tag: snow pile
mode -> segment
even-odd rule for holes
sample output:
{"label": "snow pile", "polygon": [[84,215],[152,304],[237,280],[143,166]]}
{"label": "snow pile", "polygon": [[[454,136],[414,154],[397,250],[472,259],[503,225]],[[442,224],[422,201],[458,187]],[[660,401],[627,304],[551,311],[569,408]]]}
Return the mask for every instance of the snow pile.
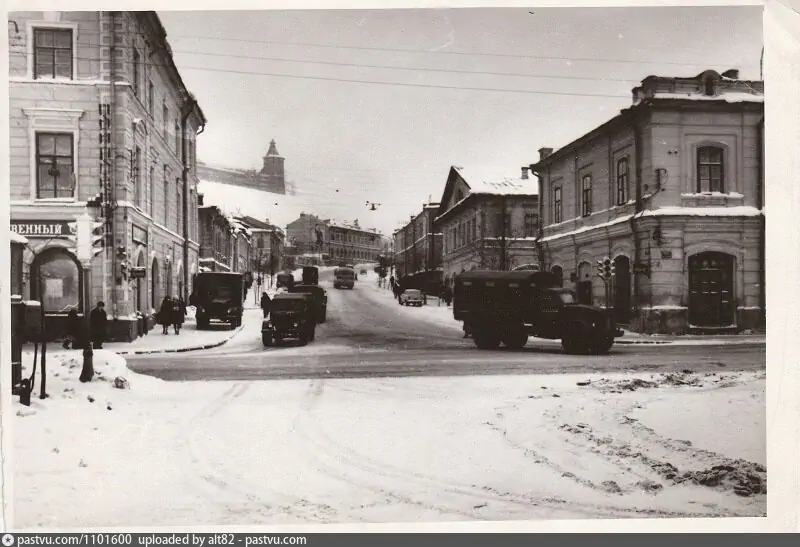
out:
{"label": "snow pile", "polygon": [[[112,411],[115,401],[129,399],[131,391],[143,391],[149,393],[159,392],[166,389],[166,383],[160,379],[138,374],[128,369],[125,358],[109,350],[93,350],[94,377],[91,382],[83,383],[79,380],[83,365],[82,350],[65,350],[54,351],[49,350],[46,355],[46,399],[39,399],[41,380],[41,351],[38,356],[30,407],[22,406],[15,397],[14,407],[17,415],[23,417],[34,415],[42,411],[53,412],[72,423],[72,417],[62,415],[65,407],[73,409],[77,406],[86,404]],[[34,353],[26,350],[22,355],[23,371],[23,379],[32,376]]]}

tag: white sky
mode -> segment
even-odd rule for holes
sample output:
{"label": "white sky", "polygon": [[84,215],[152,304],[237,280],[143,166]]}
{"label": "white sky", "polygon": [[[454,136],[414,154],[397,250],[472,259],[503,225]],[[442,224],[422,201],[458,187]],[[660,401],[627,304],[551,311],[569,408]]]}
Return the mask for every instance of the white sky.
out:
{"label": "white sky", "polygon": [[[483,177],[519,176],[520,166],[535,162],[540,146],[558,148],[610,118],[630,104],[630,90],[647,75],[692,76],[706,69],[738,68],[743,79],[758,79],[762,40],[761,6],[741,7],[565,8],[491,9],[342,10],[159,12],[184,81],[197,97],[209,123],[199,140],[199,158],[210,163],[245,168],[259,168],[272,137],[286,160],[287,177],[295,186],[307,212],[352,221],[390,233],[419,210],[424,200],[440,198],[450,165],[461,165]],[[368,211],[367,201],[381,204],[376,212]]]}

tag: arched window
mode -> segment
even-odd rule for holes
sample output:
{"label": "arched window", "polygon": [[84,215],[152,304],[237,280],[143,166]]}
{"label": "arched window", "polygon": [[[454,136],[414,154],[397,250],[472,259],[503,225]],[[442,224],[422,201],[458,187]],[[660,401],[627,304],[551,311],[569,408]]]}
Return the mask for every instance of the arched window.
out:
{"label": "arched window", "polygon": [[697,149],[697,192],[724,192],[724,152],[722,147],[716,146],[704,146]]}
{"label": "arched window", "polygon": [[72,307],[85,312],[85,306],[82,296],[82,272],[79,264],[75,258],[65,250],[60,248],[52,248],[44,251],[35,258],[31,268],[31,294],[33,299],[40,301],[44,312],[55,313],[68,312]]}
{"label": "arched window", "polygon": [[182,190],[182,185],[180,179],[176,179],[175,189],[176,195],[176,232],[182,234],[183,210],[182,197],[183,199]]}
{"label": "arched window", "polygon": [[629,169],[628,158],[622,158],[617,161],[616,170],[616,199],[617,205],[624,205],[628,199],[628,189]]}

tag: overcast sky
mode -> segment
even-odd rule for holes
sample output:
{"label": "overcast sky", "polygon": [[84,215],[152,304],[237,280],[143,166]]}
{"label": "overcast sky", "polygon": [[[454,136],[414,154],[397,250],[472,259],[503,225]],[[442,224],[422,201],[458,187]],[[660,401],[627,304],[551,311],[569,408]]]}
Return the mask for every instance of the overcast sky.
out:
{"label": "overcast sky", "polygon": [[[706,69],[738,68],[742,79],[758,79],[762,40],[761,6],[748,7],[582,8],[520,9],[159,12],[184,81],[197,98],[209,122],[198,143],[198,157],[209,164],[258,169],[272,137],[286,160],[287,177],[297,188],[298,198],[308,204],[307,211],[392,232],[428,199],[439,200],[451,165],[461,165],[486,178],[519,177],[521,166],[535,162],[540,146],[559,148],[631,105],[630,90],[647,75],[692,76]],[[376,212],[368,211],[366,201],[380,204]]]}

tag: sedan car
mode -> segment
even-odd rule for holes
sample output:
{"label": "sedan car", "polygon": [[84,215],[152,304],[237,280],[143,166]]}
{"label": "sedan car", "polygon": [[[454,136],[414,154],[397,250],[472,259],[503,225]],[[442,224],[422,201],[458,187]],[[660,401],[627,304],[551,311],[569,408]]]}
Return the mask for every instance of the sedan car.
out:
{"label": "sedan car", "polygon": [[423,306],[424,300],[423,296],[421,291],[417,289],[406,289],[400,296],[400,304],[408,306]]}

